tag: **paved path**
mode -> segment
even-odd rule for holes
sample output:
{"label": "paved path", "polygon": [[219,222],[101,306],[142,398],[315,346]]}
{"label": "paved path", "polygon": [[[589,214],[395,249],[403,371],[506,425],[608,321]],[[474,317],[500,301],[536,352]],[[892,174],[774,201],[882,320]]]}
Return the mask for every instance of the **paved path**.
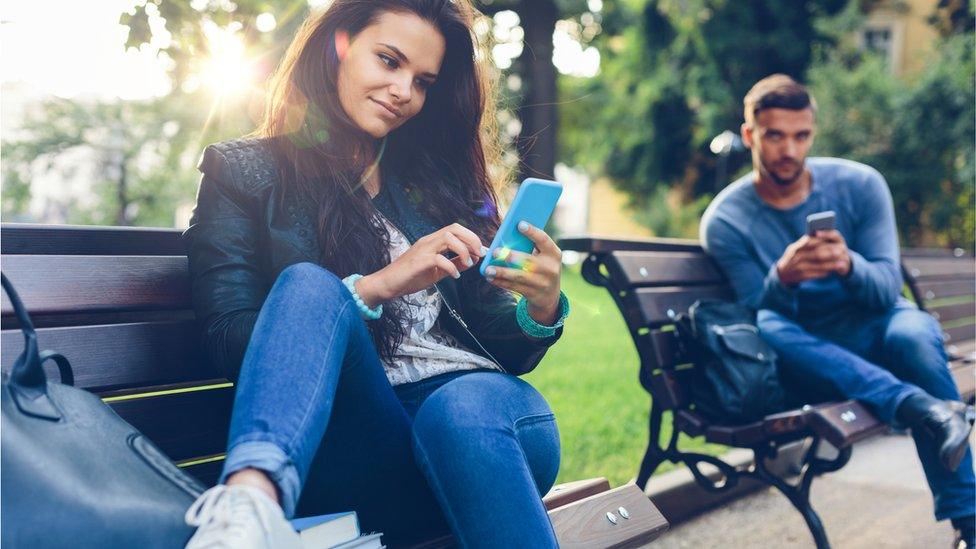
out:
{"label": "paved path", "polygon": [[[824,523],[831,543],[835,549],[884,548],[949,548],[954,535],[948,522],[935,523],[932,513],[932,501],[910,437],[903,435],[874,437],[856,446],[850,463],[840,471],[820,477],[812,485],[812,502]],[[814,545],[803,520],[784,497],[771,488],[749,496],[676,526],[653,544],[654,548],[754,548],[806,548]]]}

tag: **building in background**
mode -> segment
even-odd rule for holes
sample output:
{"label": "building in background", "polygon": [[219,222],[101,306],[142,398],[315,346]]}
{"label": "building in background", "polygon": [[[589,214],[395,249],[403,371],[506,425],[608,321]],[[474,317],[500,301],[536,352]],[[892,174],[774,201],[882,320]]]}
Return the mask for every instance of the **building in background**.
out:
{"label": "building in background", "polygon": [[878,52],[887,59],[889,68],[897,75],[911,75],[920,71],[938,36],[936,29],[929,22],[929,17],[935,12],[937,0],[883,0],[874,4],[868,14],[866,23],[857,35],[858,44],[867,49]]}

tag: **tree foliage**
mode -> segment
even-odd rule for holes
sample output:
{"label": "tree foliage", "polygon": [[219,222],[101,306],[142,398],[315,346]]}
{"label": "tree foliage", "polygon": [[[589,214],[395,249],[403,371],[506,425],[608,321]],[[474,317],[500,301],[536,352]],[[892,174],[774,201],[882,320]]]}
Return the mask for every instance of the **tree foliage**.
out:
{"label": "tree foliage", "polygon": [[53,98],[40,104],[18,129],[18,137],[4,142],[2,150],[3,170],[4,216],[15,216],[25,211],[30,199],[30,182],[36,177],[86,182],[79,193],[66,193],[52,206],[60,210],[54,215],[71,223],[117,225],[146,225],[171,226],[177,206],[193,195],[195,157],[186,154],[194,133],[192,128],[201,121],[187,104],[170,98],[166,101],[160,100],[113,102],[87,102]]}
{"label": "tree foliage", "polygon": [[947,38],[939,43],[922,73],[909,80],[900,79],[889,71],[881,58],[869,57],[850,59],[838,54],[810,70],[810,83],[820,107],[814,153],[850,158],[873,166],[885,176],[892,192],[902,242],[907,245],[960,246],[972,251],[976,232],[974,193],[976,174],[973,140],[976,135],[976,96],[973,85],[976,74],[973,50],[973,33],[969,31]]}
{"label": "tree foliage", "polygon": [[[770,0],[733,1],[729,0],[634,0],[604,4],[604,33],[598,40],[602,57],[600,77],[589,81],[565,81],[562,92],[569,107],[563,113],[565,158],[611,177],[617,187],[629,194],[638,210],[647,209],[650,200],[660,197],[659,188],[674,189],[680,196],[677,206],[694,201],[697,196],[715,192],[716,157],[707,149],[712,138],[726,129],[737,131],[742,121],[742,97],[755,81],[774,72],[786,73],[802,79],[817,51],[832,46],[836,37],[817,24],[818,20],[839,14],[847,0],[808,0],[789,2]],[[747,154],[730,157],[730,173],[748,162]]]}

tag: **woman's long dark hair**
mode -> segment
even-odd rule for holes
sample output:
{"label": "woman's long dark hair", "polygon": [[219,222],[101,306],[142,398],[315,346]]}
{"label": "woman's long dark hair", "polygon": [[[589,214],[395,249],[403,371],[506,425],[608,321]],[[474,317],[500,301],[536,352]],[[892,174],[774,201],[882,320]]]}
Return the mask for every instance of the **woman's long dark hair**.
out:
{"label": "woman's long dark hair", "polygon": [[[477,44],[471,27],[476,12],[467,0],[336,0],[324,13],[309,18],[293,40],[271,82],[270,96],[264,120],[256,134],[270,139],[280,165],[285,192],[316,205],[318,241],[323,265],[342,278],[352,273],[373,273],[390,263],[388,235],[376,217],[376,211],[363,185],[364,174],[375,160],[380,143],[353,124],[340,105],[337,90],[339,58],[336,51],[336,33],[346,33],[350,39],[387,12],[414,14],[438,29],[445,39],[445,54],[436,82],[428,91],[422,111],[386,137],[383,164],[423,198],[418,202],[423,212],[442,227],[458,221],[487,242],[498,228],[497,197],[488,166],[499,166],[492,86],[483,63],[487,55],[476,56]],[[369,323],[373,340],[382,358],[390,358],[404,337],[403,311],[387,306],[381,319]]]}

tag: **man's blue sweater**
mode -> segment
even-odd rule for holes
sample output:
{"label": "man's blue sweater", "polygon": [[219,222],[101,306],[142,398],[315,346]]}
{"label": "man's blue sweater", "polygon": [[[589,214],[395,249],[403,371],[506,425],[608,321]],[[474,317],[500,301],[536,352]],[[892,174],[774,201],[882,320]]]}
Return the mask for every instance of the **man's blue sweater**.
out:
{"label": "man's blue sweater", "polygon": [[[809,158],[806,163],[812,177],[811,195],[802,203],[786,210],[774,208],[759,198],[754,185],[755,171],[742,177],[720,192],[706,210],[700,225],[700,238],[706,250],[718,263],[730,280],[739,301],[757,309],[773,309],[811,328],[837,323],[844,324],[865,316],[888,310],[904,299],[900,294],[902,286],[898,242],[891,196],[884,178],[874,169],[855,162],[830,158]],[[850,251],[852,270],[846,279],[836,275],[804,282],[792,288],[780,283],[775,265],[787,247],[806,233],[806,215],[832,209],[837,215],[837,228],[844,238]]]}

